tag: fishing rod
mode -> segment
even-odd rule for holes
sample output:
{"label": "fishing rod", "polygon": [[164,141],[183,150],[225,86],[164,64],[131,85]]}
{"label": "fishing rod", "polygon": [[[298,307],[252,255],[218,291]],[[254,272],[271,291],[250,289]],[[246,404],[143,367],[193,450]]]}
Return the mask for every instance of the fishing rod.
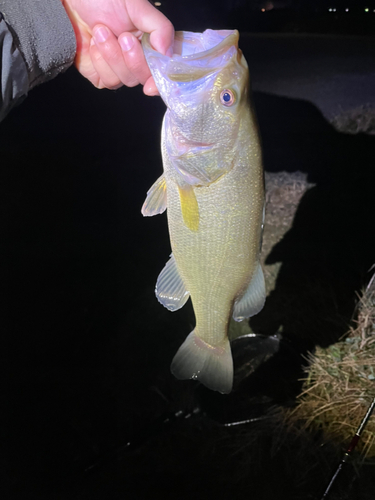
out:
{"label": "fishing rod", "polygon": [[367,411],[365,416],[362,420],[345,453],[335,472],[332,477],[321,499],[321,500],[325,500],[328,496],[333,486],[336,481],[339,474],[344,466],[350,458],[355,448],[358,443],[362,433],[370,418],[373,411],[375,407],[375,396]]}

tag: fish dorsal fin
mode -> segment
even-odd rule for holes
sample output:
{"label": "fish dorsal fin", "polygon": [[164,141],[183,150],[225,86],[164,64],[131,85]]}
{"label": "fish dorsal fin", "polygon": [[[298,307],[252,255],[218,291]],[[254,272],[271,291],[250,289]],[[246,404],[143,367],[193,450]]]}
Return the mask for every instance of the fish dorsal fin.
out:
{"label": "fish dorsal fin", "polygon": [[164,174],[158,178],[148,191],[147,194],[146,199],[142,207],[141,212],[144,216],[152,216],[163,213],[167,207],[167,195],[166,184]]}
{"label": "fish dorsal fin", "polygon": [[189,294],[178,271],[174,256],[171,253],[171,257],[159,275],[156,285],[155,292],[158,301],[168,309],[172,311],[175,311],[183,307],[189,298]]}
{"label": "fish dorsal fin", "polygon": [[199,210],[194,188],[190,186],[187,186],[183,188],[179,187],[179,191],[181,207],[182,214],[185,224],[190,230],[195,232],[198,231],[199,225]]}
{"label": "fish dorsal fin", "polygon": [[243,296],[235,302],[234,306],[233,317],[235,321],[241,321],[254,315],[260,312],[264,305],[266,297],[265,281],[261,265],[260,265],[259,261],[249,285]]}

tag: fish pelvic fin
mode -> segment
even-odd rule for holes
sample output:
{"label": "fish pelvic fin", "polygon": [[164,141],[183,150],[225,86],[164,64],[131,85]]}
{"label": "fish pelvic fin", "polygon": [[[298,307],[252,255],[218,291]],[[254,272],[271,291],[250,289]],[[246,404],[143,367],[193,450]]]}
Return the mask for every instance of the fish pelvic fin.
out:
{"label": "fish pelvic fin", "polygon": [[183,307],[189,298],[189,294],[181,277],[177,268],[177,264],[172,253],[171,257],[161,272],[157,280],[155,291],[156,296],[159,302],[171,311],[175,311]]}
{"label": "fish pelvic fin", "polygon": [[158,178],[148,191],[147,194],[146,199],[142,207],[141,212],[143,216],[152,216],[163,213],[167,207],[167,194],[166,183],[164,174]]}
{"label": "fish pelvic fin", "polygon": [[198,380],[204,385],[210,389],[226,394],[231,392],[233,383],[233,363],[230,345],[228,338],[225,338],[222,343],[217,346],[212,346],[201,339],[193,330],[179,349],[173,359],[171,367],[171,371],[174,376],[179,379],[193,379]]}
{"label": "fish pelvic fin", "polygon": [[198,231],[199,225],[199,209],[198,204],[194,190],[194,187],[189,186],[182,188],[178,187],[179,191],[180,201],[182,214],[185,225],[192,231]]}
{"label": "fish pelvic fin", "polygon": [[258,261],[255,271],[248,287],[242,297],[235,302],[233,312],[233,319],[238,322],[255,315],[259,313],[265,304],[266,294],[265,281],[261,265]]}

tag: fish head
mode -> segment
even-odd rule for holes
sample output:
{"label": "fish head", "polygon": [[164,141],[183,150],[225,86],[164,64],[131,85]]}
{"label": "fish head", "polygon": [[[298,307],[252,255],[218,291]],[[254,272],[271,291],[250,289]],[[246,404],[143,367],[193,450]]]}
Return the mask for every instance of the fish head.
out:
{"label": "fish head", "polygon": [[238,46],[239,34],[237,30],[207,30],[202,33],[176,32],[172,56],[168,57],[157,52],[151,47],[149,35],[145,34],[142,43],[146,59],[160,94],[168,109],[165,120],[167,136],[166,143],[167,149],[176,169],[184,181],[194,185],[209,185],[232,168],[233,155],[242,118],[248,110],[249,90],[249,74],[246,61]]}

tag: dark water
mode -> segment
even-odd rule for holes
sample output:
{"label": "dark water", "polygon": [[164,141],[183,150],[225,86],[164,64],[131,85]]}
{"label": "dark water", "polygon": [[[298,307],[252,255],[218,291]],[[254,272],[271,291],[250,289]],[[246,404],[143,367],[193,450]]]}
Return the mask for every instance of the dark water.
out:
{"label": "dark water", "polygon": [[[186,417],[198,405],[194,382],[178,382],[169,374],[169,364],[176,350],[195,323],[190,305],[173,314],[161,307],[153,295],[155,281],[170,252],[165,215],[147,219],[139,213],[147,190],[162,171],[158,139],[164,106],[159,98],[145,98],[140,89],[98,92],[72,69],[54,81],[34,90],[26,101],[0,125],[1,157],[1,264],[4,304],[2,367],[5,478],[8,491],[3,499],[85,499],[154,498],[156,492],[168,498],[206,498],[247,497],[250,487],[255,499],[282,498],[280,491],[288,491],[290,498],[315,498],[329,476],[334,451],[301,460],[298,442],[286,461],[272,446],[269,434],[260,428],[255,453],[251,445],[243,451],[244,431],[221,429],[216,422],[199,415],[163,425],[166,416],[182,409]],[[349,136],[335,132],[312,103],[258,92],[254,95],[264,144],[266,170],[304,171],[317,186],[306,193],[298,209],[292,229],[267,258],[267,262],[283,262],[275,291],[270,296],[264,311],[252,321],[257,331],[272,335],[281,327],[297,352],[319,343],[326,346],[342,333],[353,312],[355,293],[366,281],[375,251],[372,235],[375,137]],[[357,498],[365,498],[358,480],[353,487]],[[314,482],[309,482],[307,470],[313,470]],[[241,469],[250,455],[249,466]]]}

